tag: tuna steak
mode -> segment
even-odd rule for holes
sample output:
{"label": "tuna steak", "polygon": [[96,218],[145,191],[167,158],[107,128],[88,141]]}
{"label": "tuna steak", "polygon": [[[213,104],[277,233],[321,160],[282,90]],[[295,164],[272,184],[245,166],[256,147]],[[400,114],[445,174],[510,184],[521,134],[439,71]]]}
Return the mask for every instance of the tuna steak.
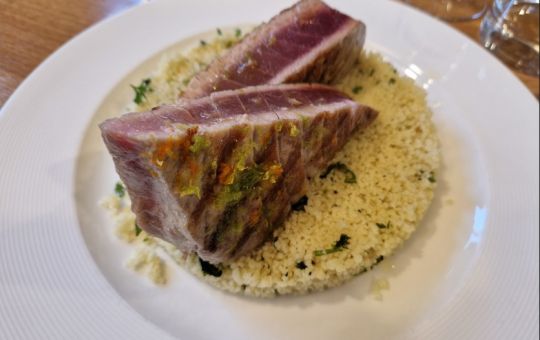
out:
{"label": "tuna steak", "polygon": [[174,244],[183,251],[196,251],[202,259],[215,263],[237,258],[260,246],[287,217],[292,205],[305,194],[308,178],[318,174],[341,148],[356,129],[365,127],[375,119],[377,113],[369,107],[358,104],[339,91],[324,85],[293,84],[289,85],[267,85],[214,93],[208,97],[158,107],[149,112],[131,113],[105,121],[100,126],[103,138],[113,158],[116,168],[130,195],[138,225],[148,232]]}
{"label": "tuna steak", "polygon": [[225,55],[215,60],[206,71],[199,73],[192,79],[182,97],[187,98],[200,98],[216,91],[229,90],[255,85],[304,82],[331,83],[349,69],[359,54],[365,40],[365,25],[329,7],[319,0],[304,0],[277,15],[269,22],[258,27]]}

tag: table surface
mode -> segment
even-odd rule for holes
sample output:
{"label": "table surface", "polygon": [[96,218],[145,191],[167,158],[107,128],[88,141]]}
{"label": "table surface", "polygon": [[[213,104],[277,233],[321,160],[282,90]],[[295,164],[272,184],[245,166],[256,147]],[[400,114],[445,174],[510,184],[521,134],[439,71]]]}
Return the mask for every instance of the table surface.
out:
{"label": "table surface", "polygon": [[[47,57],[69,39],[99,20],[127,9],[146,0],[0,0],[0,109],[20,83]],[[478,42],[480,20],[449,24],[463,32],[474,40]],[[538,99],[539,93],[539,78],[525,75],[518,72],[514,72]]]}

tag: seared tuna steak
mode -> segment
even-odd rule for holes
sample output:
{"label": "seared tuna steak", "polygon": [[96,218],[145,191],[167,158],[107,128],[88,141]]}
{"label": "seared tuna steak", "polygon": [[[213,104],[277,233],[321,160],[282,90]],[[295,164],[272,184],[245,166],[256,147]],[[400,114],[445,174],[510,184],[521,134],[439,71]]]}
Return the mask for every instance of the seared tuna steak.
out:
{"label": "seared tuna steak", "polygon": [[277,226],[283,223],[292,205],[305,194],[308,177],[317,175],[327,164],[357,128],[363,128],[373,121],[377,113],[369,107],[358,104],[339,91],[323,85],[292,84],[288,85],[267,85],[214,93],[208,97],[158,107],[149,112],[132,113],[108,120],[101,124],[102,136],[112,156],[117,170],[129,193],[139,226],[148,232],[172,243],[183,251],[196,251],[202,259],[215,263],[236,258],[260,246]]}
{"label": "seared tuna steak", "polygon": [[196,75],[191,81],[183,95],[186,98],[197,98],[206,96],[212,92],[239,88],[255,85],[304,82],[331,83],[350,67],[359,54],[365,40],[365,25],[329,7],[319,0],[304,0],[276,16],[269,22],[258,27],[225,55],[212,63],[207,70]]}

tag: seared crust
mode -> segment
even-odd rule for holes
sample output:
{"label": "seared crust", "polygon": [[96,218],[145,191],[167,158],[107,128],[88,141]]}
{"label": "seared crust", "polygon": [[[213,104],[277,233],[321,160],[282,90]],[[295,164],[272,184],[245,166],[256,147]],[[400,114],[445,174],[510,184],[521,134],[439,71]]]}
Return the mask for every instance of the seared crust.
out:
{"label": "seared crust", "polygon": [[236,258],[258,247],[266,240],[273,230],[281,225],[289,213],[291,205],[306,193],[308,177],[318,173],[345,143],[357,128],[364,127],[376,118],[376,112],[370,108],[359,104],[335,89],[321,85],[293,85],[269,85],[219,93],[205,98],[157,108],[150,112],[128,114],[101,124],[103,138],[113,158],[117,171],[128,189],[139,226],[149,233],[169,241],[184,251],[196,251],[202,259],[215,263]]}

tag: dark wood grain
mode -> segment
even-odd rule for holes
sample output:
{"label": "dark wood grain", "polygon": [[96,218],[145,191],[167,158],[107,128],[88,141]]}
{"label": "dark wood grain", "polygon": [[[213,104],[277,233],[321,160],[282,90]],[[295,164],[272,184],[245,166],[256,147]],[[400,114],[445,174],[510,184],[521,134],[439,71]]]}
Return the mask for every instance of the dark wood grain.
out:
{"label": "dark wood grain", "polygon": [[[106,17],[136,5],[143,0],[0,0],[0,108],[22,81],[48,56],[68,40],[91,25]],[[479,20],[462,23],[450,24],[478,42],[478,36]],[[525,75],[515,72],[515,73],[537,98],[539,94],[539,78]]]}
{"label": "dark wood grain", "polygon": [[106,17],[124,10],[141,2],[136,0],[0,0],[0,108],[16,88],[43,60],[68,40],[91,25]]}

